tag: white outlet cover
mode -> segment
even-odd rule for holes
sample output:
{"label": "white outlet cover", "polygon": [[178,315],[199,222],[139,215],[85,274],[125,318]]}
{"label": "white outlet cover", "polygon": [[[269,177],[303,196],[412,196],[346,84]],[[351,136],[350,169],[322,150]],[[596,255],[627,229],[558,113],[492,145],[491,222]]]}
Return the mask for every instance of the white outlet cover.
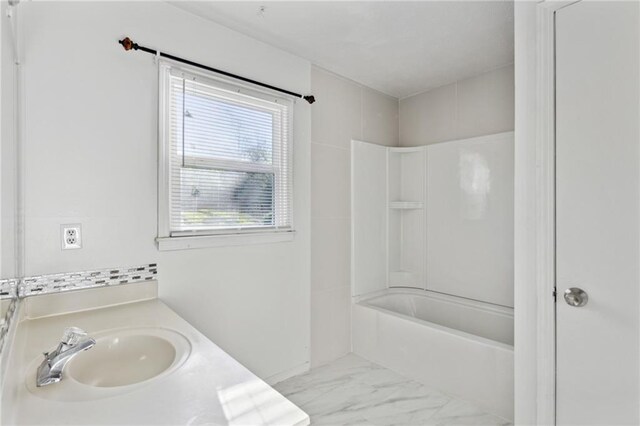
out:
{"label": "white outlet cover", "polygon": [[76,249],[82,248],[82,235],[81,224],[62,224],[61,227],[61,242],[63,250]]}

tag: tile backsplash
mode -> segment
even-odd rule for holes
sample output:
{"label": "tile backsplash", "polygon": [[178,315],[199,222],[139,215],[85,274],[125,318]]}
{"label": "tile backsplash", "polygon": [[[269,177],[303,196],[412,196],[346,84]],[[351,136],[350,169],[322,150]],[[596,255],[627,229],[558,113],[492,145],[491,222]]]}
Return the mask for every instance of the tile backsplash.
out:
{"label": "tile backsplash", "polygon": [[26,277],[19,282],[18,287],[18,293],[19,297],[24,297],[43,294],[61,292],[89,288],[124,284],[157,279],[157,264],[153,263],[139,266],[110,268],[90,271],[63,273]]}
{"label": "tile backsplash", "polygon": [[14,319],[14,315],[17,309],[18,299],[14,298],[8,302],[8,307],[4,315],[0,319],[0,353],[1,355],[4,347],[5,340],[9,334],[10,327]]}
{"label": "tile backsplash", "polygon": [[0,299],[11,299],[17,297],[17,289],[19,281],[18,279],[2,279],[0,282]]}
{"label": "tile backsplash", "polygon": [[[11,278],[13,279],[4,279],[0,280],[0,303],[2,306],[0,320],[0,355],[1,355],[8,335],[10,331],[10,327],[14,319],[14,315],[17,309],[17,288],[20,280]],[[2,369],[0,367],[0,374],[2,373]]]}
{"label": "tile backsplash", "polygon": [[108,286],[120,285],[157,279],[158,271],[156,263],[130,267],[120,267],[88,271],[61,273],[27,277],[20,279],[0,279],[0,299],[6,306],[6,312],[0,319],[0,355],[2,353],[5,342],[11,331],[20,298],[37,295]]}

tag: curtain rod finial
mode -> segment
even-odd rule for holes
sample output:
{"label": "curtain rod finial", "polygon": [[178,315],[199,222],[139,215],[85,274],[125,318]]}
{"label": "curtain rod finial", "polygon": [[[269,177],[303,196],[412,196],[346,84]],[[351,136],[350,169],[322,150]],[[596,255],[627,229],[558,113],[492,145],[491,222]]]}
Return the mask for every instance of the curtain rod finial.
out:
{"label": "curtain rod finial", "polygon": [[128,51],[132,49],[137,50],[138,46],[137,43],[135,43],[128,37],[123,38],[125,39],[119,40],[119,44],[121,44],[125,50],[126,51]]}
{"label": "curtain rod finial", "polygon": [[316,101],[314,96],[312,95],[306,95],[302,97],[310,104],[312,104]]}

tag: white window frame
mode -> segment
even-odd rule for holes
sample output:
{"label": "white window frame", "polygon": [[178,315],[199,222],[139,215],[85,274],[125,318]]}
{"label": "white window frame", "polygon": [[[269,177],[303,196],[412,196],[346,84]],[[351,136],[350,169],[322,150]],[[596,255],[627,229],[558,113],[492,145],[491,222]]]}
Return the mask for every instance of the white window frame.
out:
{"label": "white window frame", "polygon": [[[169,60],[158,60],[159,80],[158,115],[158,235],[156,239],[159,251],[172,250],[281,242],[292,241],[295,235],[293,203],[293,145],[293,112],[295,101],[271,90],[258,89],[252,85],[242,83]],[[170,188],[171,182],[171,144],[169,124],[169,75],[178,71],[187,76],[212,85],[246,95],[261,99],[288,103],[288,142],[287,159],[289,166],[288,190],[290,194],[290,227],[282,229],[274,228],[244,228],[190,232],[172,232],[170,220],[171,198]],[[224,160],[209,160],[216,163]]]}

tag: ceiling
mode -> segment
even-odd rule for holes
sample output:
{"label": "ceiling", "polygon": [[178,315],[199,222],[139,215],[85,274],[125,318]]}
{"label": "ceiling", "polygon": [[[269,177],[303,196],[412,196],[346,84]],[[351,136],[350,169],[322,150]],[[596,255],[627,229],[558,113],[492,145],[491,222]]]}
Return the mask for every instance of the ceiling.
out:
{"label": "ceiling", "polygon": [[271,2],[237,1],[175,1],[174,5],[307,59],[318,66],[398,98],[402,98],[513,63],[513,1],[390,1],[382,2],[360,1]]}

